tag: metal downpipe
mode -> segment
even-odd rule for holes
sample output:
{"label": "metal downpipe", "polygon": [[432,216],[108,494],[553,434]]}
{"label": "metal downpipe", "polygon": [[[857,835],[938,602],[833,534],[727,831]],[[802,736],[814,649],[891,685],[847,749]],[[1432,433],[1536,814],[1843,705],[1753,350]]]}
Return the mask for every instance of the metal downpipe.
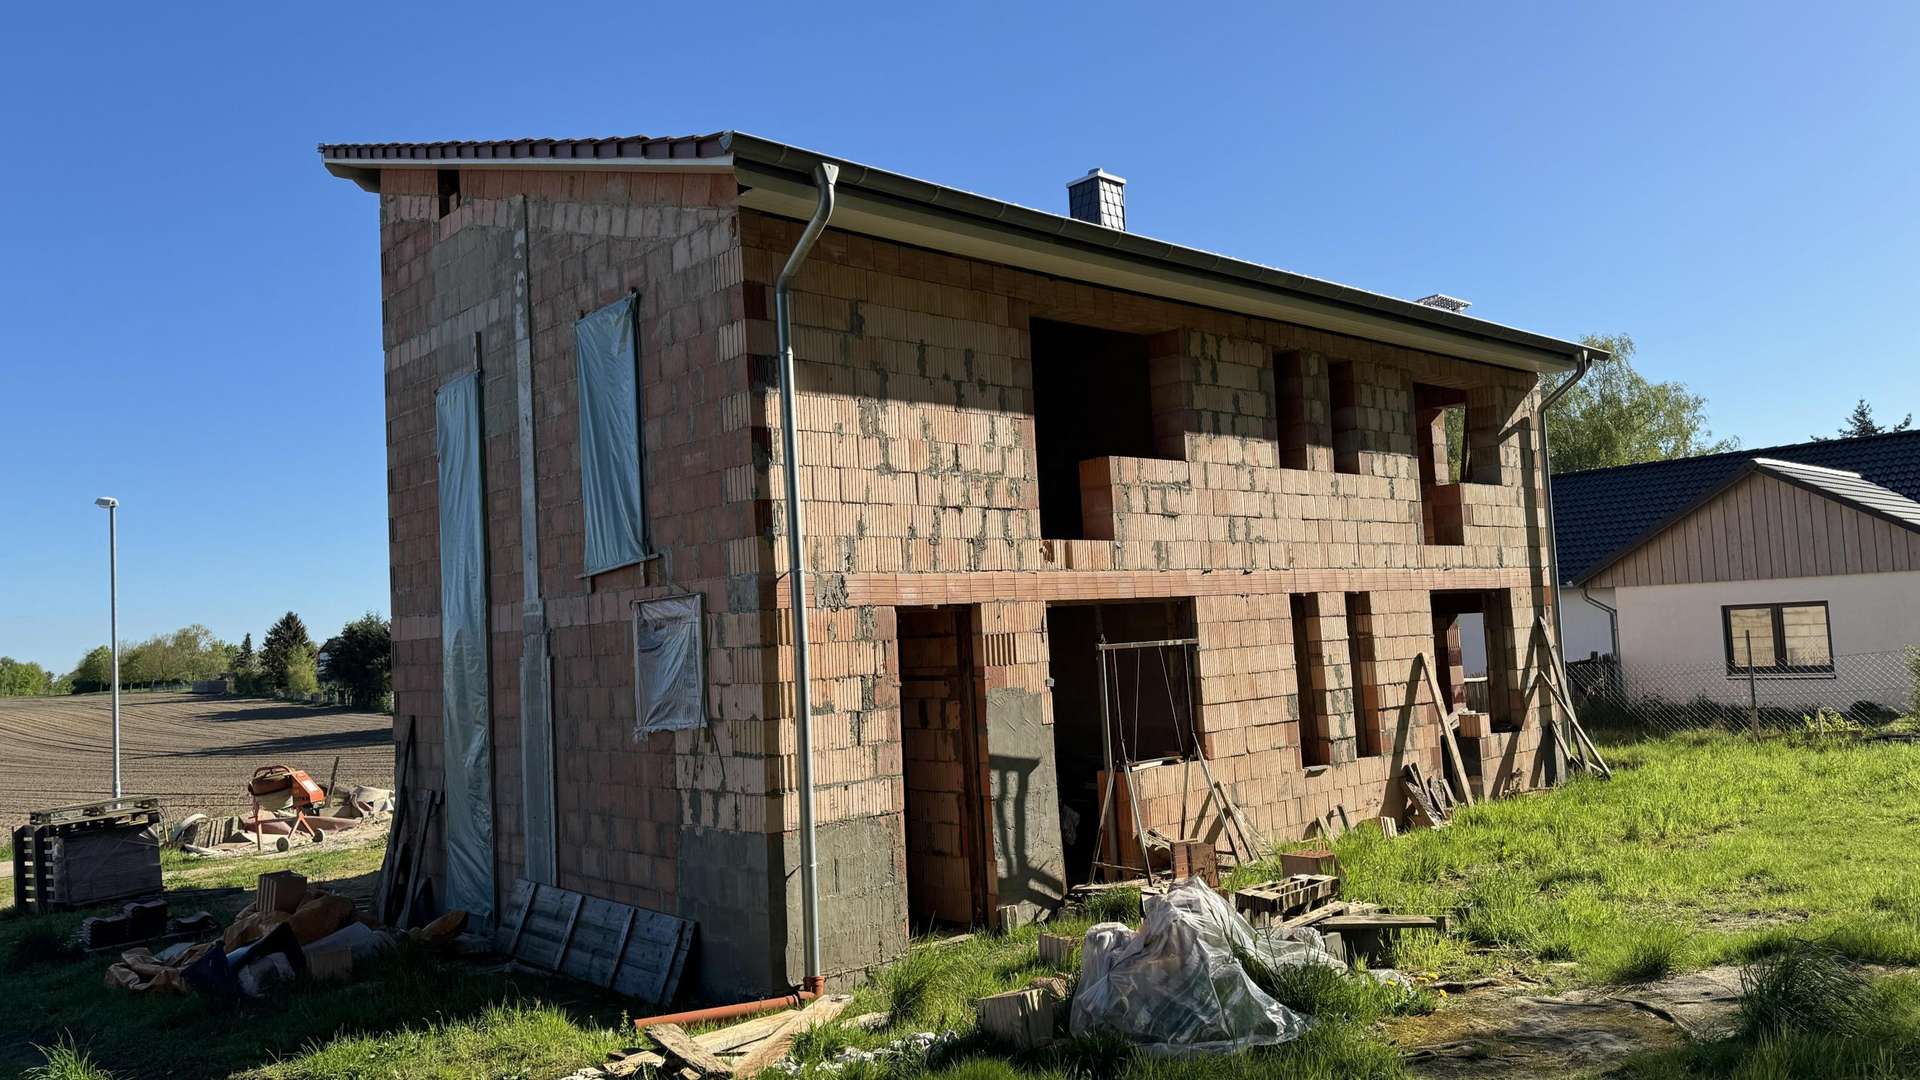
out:
{"label": "metal downpipe", "polygon": [[1564,636],[1561,614],[1561,597],[1562,585],[1559,567],[1552,483],[1551,453],[1548,432],[1547,414],[1550,408],[1588,373],[1591,365],[1591,352],[1583,348],[1579,354],[1574,374],[1558,386],[1543,400],[1537,412],[1540,419],[1540,438],[1546,502],[1546,520],[1550,578],[1549,585],[1552,602],[1552,639],[1550,655],[1555,667],[1555,676],[1562,687],[1568,686],[1563,661],[1563,646]]}
{"label": "metal downpipe", "polygon": [[808,606],[804,567],[803,518],[798,478],[795,369],[790,320],[790,284],[829,220],[834,208],[837,165],[822,162],[814,170],[819,195],[817,208],[777,279],[774,292],[776,332],[781,366],[779,392],[790,595],[794,651],[795,717],[797,729],[797,782],[801,799],[799,809],[803,914],[803,947],[806,990],[817,993],[823,984],[812,750],[813,733],[806,615]]}

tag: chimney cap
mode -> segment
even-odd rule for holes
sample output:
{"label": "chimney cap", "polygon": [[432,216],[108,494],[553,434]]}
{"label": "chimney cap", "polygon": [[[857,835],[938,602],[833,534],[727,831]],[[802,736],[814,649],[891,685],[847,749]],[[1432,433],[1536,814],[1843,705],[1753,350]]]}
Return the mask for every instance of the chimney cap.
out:
{"label": "chimney cap", "polygon": [[1126,179],[1106,171],[1102,168],[1096,167],[1088,170],[1086,174],[1070,179],[1067,183],[1068,187],[1076,186],[1092,180],[1100,179],[1116,184],[1123,185],[1127,183]]}
{"label": "chimney cap", "polygon": [[1419,299],[1415,303],[1456,313],[1462,313],[1471,307],[1471,301],[1443,294],[1435,293]]}

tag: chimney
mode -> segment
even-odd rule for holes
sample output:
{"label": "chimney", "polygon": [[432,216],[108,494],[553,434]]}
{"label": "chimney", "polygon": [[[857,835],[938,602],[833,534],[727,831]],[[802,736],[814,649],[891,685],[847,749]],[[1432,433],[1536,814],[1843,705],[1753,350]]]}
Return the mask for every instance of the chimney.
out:
{"label": "chimney", "polygon": [[1440,309],[1455,313],[1463,313],[1471,306],[1471,302],[1466,300],[1441,294],[1433,294],[1414,301],[1421,305]]}
{"label": "chimney", "polygon": [[1086,175],[1068,182],[1069,214],[1076,219],[1125,232],[1124,191],[1125,179],[1096,168],[1090,170]]}

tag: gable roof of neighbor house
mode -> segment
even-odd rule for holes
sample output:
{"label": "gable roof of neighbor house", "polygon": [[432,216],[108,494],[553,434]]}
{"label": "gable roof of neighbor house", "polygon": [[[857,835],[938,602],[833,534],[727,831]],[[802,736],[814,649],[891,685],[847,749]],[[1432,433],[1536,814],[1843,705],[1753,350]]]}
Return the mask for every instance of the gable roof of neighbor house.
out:
{"label": "gable roof of neighbor house", "polygon": [[1584,352],[1600,360],[1601,350],[1409,301],[1008,203],[739,132],[729,131],[700,136],[323,144],[318,148],[327,170],[377,193],[382,169],[606,169],[644,171],[733,171],[742,186],[741,206],[805,221],[815,209],[814,168],[823,162],[839,167],[834,227],[1044,273],[1405,346],[1504,367],[1539,372],[1568,370]]}
{"label": "gable roof of neighbor house", "polygon": [[1762,471],[1878,517],[1920,530],[1920,430],[1854,438],[1826,440],[1563,474],[1553,478],[1554,511],[1561,580],[1579,585],[1753,471]]}

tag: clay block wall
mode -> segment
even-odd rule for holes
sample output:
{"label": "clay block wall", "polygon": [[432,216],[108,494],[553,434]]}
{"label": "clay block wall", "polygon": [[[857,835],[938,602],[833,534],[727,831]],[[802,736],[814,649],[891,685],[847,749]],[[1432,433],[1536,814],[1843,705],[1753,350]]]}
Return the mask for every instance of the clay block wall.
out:
{"label": "clay block wall", "polygon": [[[765,531],[764,506],[730,479],[753,467],[754,449],[741,408],[756,377],[740,331],[744,314],[734,186],[731,176],[465,171],[457,207],[442,215],[433,170],[387,170],[381,179],[382,263],[388,391],[396,716],[419,718],[423,753],[413,783],[439,787],[439,627],[432,404],[435,387],[472,362],[472,334],[480,334],[485,424],[497,884],[503,894],[525,865],[518,678],[524,620],[513,281],[522,264],[512,243],[515,223],[524,219],[541,583],[552,663],[559,885],[698,919],[705,962],[690,969],[703,990],[762,989],[784,978],[771,934],[780,857],[766,846],[767,823],[784,818],[768,771],[779,750],[763,706],[772,632],[755,593],[730,590],[729,543]],[[654,561],[584,579],[573,323],[579,316],[637,290],[644,466]],[[706,730],[636,738],[630,621],[633,601],[690,590],[707,594],[711,724]],[[741,857],[700,862],[730,844]]]}
{"label": "clay block wall", "polygon": [[974,915],[966,815],[978,815],[978,807],[967,807],[966,755],[962,740],[978,735],[971,709],[971,662],[964,663],[951,609],[902,609],[899,613],[901,716],[905,778],[905,818],[910,919],[916,928],[935,921],[971,925]]}
{"label": "clay block wall", "polygon": [[[1428,591],[1461,587],[1504,588],[1527,623],[1545,604],[1544,510],[1527,413],[1539,400],[1533,376],[1361,340],[1125,294],[829,230],[800,275],[795,298],[803,488],[810,500],[807,557],[826,603],[942,603],[999,595],[1039,602],[1193,596],[1200,638],[1201,729],[1217,767],[1264,829],[1293,836],[1338,804],[1356,819],[1398,807],[1397,769],[1408,760],[1439,769],[1435,714],[1412,658],[1432,651]],[[1034,364],[1028,325],[1038,318],[1145,336],[1149,344],[1154,441],[1161,458],[1095,458],[1080,464],[1086,539],[1046,539],[1039,529]],[[1467,401],[1473,475],[1446,495],[1458,504],[1460,543],[1429,544],[1422,521],[1414,384],[1445,388]],[[1319,598],[1320,656],[1307,680],[1335,722],[1318,736],[1343,750],[1330,768],[1302,771],[1294,637],[1286,597],[1301,592]],[[767,290],[800,225],[743,211],[746,291]],[[1345,617],[1347,592],[1365,593],[1371,630],[1356,686]],[[771,485],[780,473],[776,422],[763,404],[753,415],[767,426]],[[749,340],[771,339],[771,325],[748,319]],[[1518,643],[1505,661],[1518,672],[1532,661]],[[1363,726],[1373,753],[1359,754]],[[1336,443],[1350,470],[1336,470]]]}

